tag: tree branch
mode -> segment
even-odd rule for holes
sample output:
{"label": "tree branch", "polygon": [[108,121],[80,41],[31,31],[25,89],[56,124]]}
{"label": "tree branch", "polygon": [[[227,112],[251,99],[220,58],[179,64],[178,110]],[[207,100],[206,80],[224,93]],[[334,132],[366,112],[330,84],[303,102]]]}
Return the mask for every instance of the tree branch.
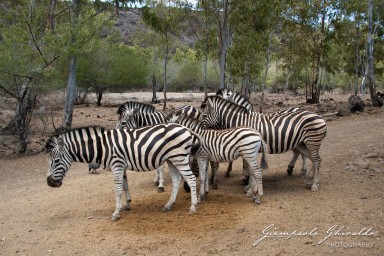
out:
{"label": "tree branch", "polygon": [[31,27],[29,22],[26,22],[28,27],[28,29],[30,33],[32,40],[34,44],[34,45],[42,58],[43,58],[43,60],[48,67],[48,64],[46,60],[43,55],[43,54],[38,45],[36,41],[36,39],[34,35]]}
{"label": "tree branch", "polygon": [[2,85],[0,85],[0,88],[7,94],[16,99],[18,99],[18,96],[16,95],[12,92]]}

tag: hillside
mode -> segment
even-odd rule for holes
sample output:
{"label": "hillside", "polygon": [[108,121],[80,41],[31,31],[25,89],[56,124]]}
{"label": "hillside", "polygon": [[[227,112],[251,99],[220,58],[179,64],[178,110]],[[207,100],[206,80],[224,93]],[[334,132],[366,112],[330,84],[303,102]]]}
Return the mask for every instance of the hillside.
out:
{"label": "hillside", "polygon": [[[126,45],[132,45],[134,39],[137,34],[136,32],[146,33],[150,33],[150,29],[145,25],[142,19],[140,9],[136,8],[132,9],[123,10],[119,11],[119,16],[114,26],[121,32],[122,40]],[[194,32],[187,18],[182,26],[181,34],[177,36],[181,44],[186,46],[193,47],[195,43],[196,39],[194,35]]]}

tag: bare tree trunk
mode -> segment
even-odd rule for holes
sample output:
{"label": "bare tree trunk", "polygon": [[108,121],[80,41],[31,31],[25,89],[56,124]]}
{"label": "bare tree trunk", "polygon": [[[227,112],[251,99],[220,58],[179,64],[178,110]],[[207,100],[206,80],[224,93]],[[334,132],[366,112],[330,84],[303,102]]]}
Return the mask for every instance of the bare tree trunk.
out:
{"label": "bare tree trunk", "polygon": [[48,16],[48,26],[51,32],[54,32],[55,28],[55,14],[56,4],[56,0],[51,0],[49,1]]}
{"label": "bare tree trunk", "polygon": [[373,106],[380,106],[383,104],[380,104],[376,91],[374,84],[374,53],[374,44],[373,33],[374,35],[373,26],[373,19],[372,15],[373,9],[373,0],[369,0],[368,7],[368,31],[367,48],[367,52],[368,62],[367,66],[368,68],[367,75],[368,85]]}
{"label": "bare tree trunk", "polygon": [[358,42],[359,36],[359,30],[357,26],[356,31],[356,51],[355,69],[355,77],[356,81],[355,88],[355,95],[359,94],[358,93],[359,87],[359,73],[358,75],[359,67],[359,46]]}
{"label": "bare tree trunk", "polygon": [[167,87],[167,61],[168,49],[168,45],[166,45],[164,53],[164,61],[163,59],[164,67],[164,78],[163,76],[164,84],[163,88],[164,96],[164,102],[163,108],[164,112],[166,109],[167,99],[166,95]]}
{"label": "bare tree trunk", "polygon": [[76,71],[77,57],[74,55],[72,55],[70,60],[67,84],[66,95],[64,109],[63,128],[68,129],[70,129],[72,124],[73,108],[74,103],[76,94]]}
{"label": "bare tree trunk", "polygon": [[[68,75],[65,104],[64,106],[63,127],[65,129],[70,129],[72,124],[73,108],[75,98],[76,94],[76,75],[77,55],[71,55],[70,59]],[[71,9],[72,13],[71,14],[71,26],[74,28],[77,22],[77,18],[79,13],[79,0],[72,0]],[[73,47],[76,41],[76,35],[72,33],[70,45]]]}
{"label": "bare tree trunk", "polygon": [[264,100],[266,83],[267,79],[268,71],[270,63],[270,57],[272,49],[272,38],[273,34],[274,33],[270,32],[269,37],[269,41],[267,50],[266,54],[265,67],[263,79],[262,84],[262,92],[260,106],[260,113],[262,113],[263,109]]}
{"label": "bare tree trunk", "polygon": [[230,43],[231,38],[229,24],[229,16],[230,4],[228,0],[224,0],[226,1],[223,1],[223,7],[222,18],[218,19],[219,25],[219,57],[220,79],[220,88],[226,88],[225,80],[226,64],[226,60],[227,50]]}
{"label": "bare tree trunk", "polygon": [[152,101],[152,103],[156,103],[158,102],[156,93],[156,89],[157,85],[155,72],[154,69],[156,67],[156,58],[157,60],[156,51],[156,47],[153,47],[154,53],[153,66],[154,68],[153,67],[152,82],[152,88],[153,94],[151,103]]}
{"label": "bare tree trunk", "polygon": [[115,0],[114,3],[115,1],[115,17],[117,18],[119,15],[119,0]]}
{"label": "bare tree trunk", "polygon": [[205,45],[204,58],[204,98],[207,98],[208,96],[207,92],[208,88],[207,83],[207,72],[208,56],[208,40],[209,40],[208,36],[208,32],[207,32]]}

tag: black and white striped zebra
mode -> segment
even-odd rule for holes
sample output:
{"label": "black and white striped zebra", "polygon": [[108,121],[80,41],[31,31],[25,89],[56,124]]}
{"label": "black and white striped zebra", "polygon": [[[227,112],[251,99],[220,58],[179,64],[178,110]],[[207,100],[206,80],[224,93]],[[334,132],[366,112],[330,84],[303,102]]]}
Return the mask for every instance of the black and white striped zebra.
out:
{"label": "black and white striped zebra", "polygon": [[[140,111],[141,112],[146,113],[150,113],[155,111],[155,107],[149,104],[133,101],[128,101],[119,106],[117,113],[119,115],[118,122],[126,115],[129,115],[135,109]],[[97,163],[89,163],[89,172],[94,173],[96,173],[96,170],[101,166]]]}
{"label": "black and white striped zebra", "polygon": [[[189,156],[191,152],[196,151],[199,147],[199,143],[193,144],[193,137],[188,129],[178,124],[161,124],[150,127],[146,127],[135,129],[120,129],[106,130],[96,127],[88,127],[76,129],[62,134],[56,137],[52,137],[47,141],[46,148],[48,155],[48,171],[47,182],[50,187],[60,187],[65,176],[72,162],[83,162],[87,163],[96,162],[105,167],[110,167],[114,177],[116,197],[116,209],[112,216],[112,220],[116,220],[120,218],[120,212],[122,208],[122,189],[126,185],[123,177],[126,169],[140,171],[150,171],[156,169],[167,161],[172,179],[173,186],[170,198],[163,210],[170,210],[175,202],[179,187],[181,176],[186,180],[191,188],[191,201],[190,214],[196,211],[197,198],[196,191],[196,179],[189,167]],[[129,191],[127,188],[126,193],[126,209],[130,209],[130,200]]]}
{"label": "black and white striped zebra", "polygon": [[[207,173],[209,161],[216,163],[223,163],[236,160],[240,156],[246,161],[250,178],[249,189],[249,193],[258,205],[260,202],[260,198],[263,194],[262,181],[262,173],[257,161],[257,153],[262,150],[262,169],[267,167],[265,155],[267,150],[265,142],[263,141],[259,132],[249,127],[240,127],[222,130],[204,129],[201,122],[198,120],[182,114],[175,112],[169,118],[170,121],[176,122],[194,131],[201,139],[201,147],[193,157],[197,159],[199,169],[200,183],[200,193],[198,198],[198,202],[204,201],[205,196],[208,192],[208,178]],[[215,173],[212,174],[215,178]]]}
{"label": "black and white striped zebra", "polygon": [[[140,102],[132,101],[128,101],[119,106],[117,113],[119,116],[116,126],[117,129],[123,126],[125,126],[121,123],[124,122],[124,121],[135,113],[152,113],[156,112],[155,107],[152,105]],[[154,180],[154,184],[158,187],[158,192],[164,192],[164,180],[163,173],[161,169],[162,168],[161,166],[160,170],[156,169],[156,176]]]}
{"label": "black and white striped zebra", "polygon": [[[124,111],[124,113],[116,124],[116,128],[137,128],[150,125],[154,125],[167,122],[167,113],[162,111],[148,112],[143,112],[138,109],[134,109],[131,111]],[[158,192],[164,192],[164,182],[163,165],[156,170],[156,176],[154,182],[157,187],[158,185]],[[174,111],[181,111],[181,112],[195,117],[199,117],[201,111],[191,106],[186,105]],[[127,109],[124,105],[124,110]],[[123,108],[121,106],[119,109]]]}
{"label": "black and white striped zebra", "polygon": [[[232,102],[247,109],[248,113],[253,112],[253,107],[251,103],[244,97],[236,92],[226,88],[219,90],[215,95],[219,97]],[[291,176],[293,172],[294,166],[300,154],[299,150],[293,149],[294,154],[288,166],[287,171],[288,175]],[[289,108],[268,114],[270,116],[278,116],[293,112],[300,111],[300,108]],[[304,154],[301,154],[302,158],[302,168],[300,174],[302,176],[306,175],[307,165],[307,159]],[[232,163],[230,163],[225,175],[227,178],[232,170]],[[245,168],[245,164],[243,164],[243,168]],[[248,179],[243,180],[246,182]]]}
{"label": "black and white striped zebra", "polygon": [[310,179],[311,173],[307,172],[307,186],[313,191],[319,190],[319,172],[321,159],[319,153],[320,145],[326,134],[327,129],[326,124],[322,117],[312,112],[301,110],[290,111],[286,112],[282,111],[279,115],[273,115],[263,114],[255,112],[249,113],[246,109],[231,102],[215,96],[210,96],[207,100],[206,107],[202,116],[203,122],[207,127],[218,127],[225,129],[232,127],[245,126],[251,127],[259,131],[268,145],[270,153],[275,154],[285,152],[289,150],[294,150],[296,156],[302,154],[313,162],[312,173],[314,172],[313,181]]}

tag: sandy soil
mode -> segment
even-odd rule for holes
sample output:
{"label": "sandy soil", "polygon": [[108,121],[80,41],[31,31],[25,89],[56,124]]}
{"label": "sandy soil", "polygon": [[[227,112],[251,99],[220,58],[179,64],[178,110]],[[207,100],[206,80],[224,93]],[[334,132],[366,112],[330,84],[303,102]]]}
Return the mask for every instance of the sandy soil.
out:
{"label": "sandy soil", "polygon": [[[111,173],[100,169],[97,174],[90,174],[86,164],[74,163],[66,176],[62,187],[56,189],[46,186],[47,157],[43,152],[17,157],[11,154],[0,159],[0,255],[308,255],[384,255],[383,233],[384,229],[384,139],[384,110],[368,108],[366,112],[341,118],[333,116],[327,117],[328,133],[321,149],[321,191],[311,192],[305,188],[305,181],[299,177],[300,159],[291,178],[286,175],[286,167],[292,154],[268,155],[269,170],[265,171],[263,177],[265,195],[261,205],[254,205],[250,199],[244,197],[242,184],[241,160],[236,160],[235,169],[229,178],[224,177],[225,164],[220,165],[218,190],[211,190],[206,201],[198,207],[197,214],[189,215],[190,195],[180,190],[175,207],[170,213],[160,211],[169,198],[171,181],[166,170],[166,191],[159,194],[153,184],[154,172],[144,173],[130,172],[128,176],[133,201],[131,210],[122,213],[122,218],[115,223],[110,220],[115,207],[114,185]],[[110,95],[104,101],[113,107],[76,106],[74,114],[74,126],[97,124],[112,128],[116,119],[116,106],[132,96],[121,95],[115,98]],[[290,105],[308,107],[317,112],[328,113],[346,107],[347,96],[328,95],[324,97],[322,106],[303,104],[303,97],[268,96],[268,110],[275,111],[277,101],[283,101],[285,106]],[[34,132],[30,146],[33,152],[40,152],[51,129],[51,123],[44,132]],[[195,96],[187,102],[181,100],[171,103],[176,106],[184,104],[199,106],[200,96]],[[59,106],[55,110],[54,120],[59,123],[61,111]],[[42,121],[34,126],[37,131],[44,125]]]}

